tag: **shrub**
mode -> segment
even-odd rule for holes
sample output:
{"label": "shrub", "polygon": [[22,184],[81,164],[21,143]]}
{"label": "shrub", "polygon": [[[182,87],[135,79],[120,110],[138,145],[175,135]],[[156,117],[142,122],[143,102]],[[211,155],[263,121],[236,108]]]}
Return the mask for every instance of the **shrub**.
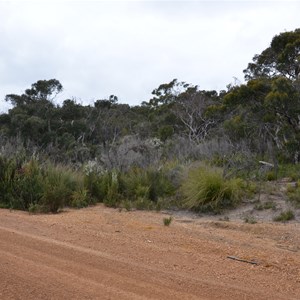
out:
{"label": "shrub", "polygon": [[13,186],[16,173],[17,169],[16,162],[12,159],[10,159],[0,156],[0,201],[1,207],[6,208],[10,208],[8,207],[14,208],[13,205]]}
{"label": "shrub", "polygon": [[18,170],[14,179],[14,185],[13,196],[15,200],[14,203],[16,208],[27,210],[33,204],[39,203],[42,197],[43,193],[43,179],[42,170],[37,160],[36,159],[32,159],[26,163]]}
{"label": "shrub", "polygon": [[295,217],[294,213],[290,210],[282,212],[280,215],[279,215],[275,217],[274,218],[273,220],[277,222],[284,222],[294,219]]}
{"label": "shrub", "polygon": [[87,190],[83,188],[84,189],[78,189],[78,190],[73,192],[71,196],[71,204],[70,202],[71,207],[79,208],[86,207],[89,205],[90,201]]}
{"label": "shrub", "polygon": [[105,205],[109,207],[118,207],[119,204],[121,199],[121,196],[119,192],[119,177],[117,172],[116,171],[112,171],[106,174],[105,180],[107,191],[104,200]]}
{"label": "shrub", "polygon": [[276,179],[276,175],[275,171],[268,171],[265,175],[266,180],[269,181],[275,181]]}
{"label": "shrub", "polygon": [[243,188],[245,188],[242,180],[237,178],[233,179],[224,179],[222,175],[222,170],[205,166],[202,166],[198,168],[191,170],[187,179],[183,182],[182,189],[183,194],[185,197],[185,206],[190,209],[197,211],[210,211],[218,213],[225,208],[235,207],[240,201],[244,193]]}
{"label": "shrub", "polygon": [[89,173],[84,175],[84,187],[88,192],[90,196],[90,197],[95,198],[97,202],[104,202],[105,199],[108,193],[108,189],[111,183],[111,172],[105,171],[104,171],[100,173],[93,171]]}
{"label": "shrub", "polygon": [[45,213],[49,212],[47,207],[43,206],[43,205],[31,203],[29,206],[28,211],[28,212],[33,214],[38,213]]}
{"label": "shrub", "polygon": [[78,190],[83,187],[83,182],[81,177],[77,174],[71,170],[63,166],[59,166],[47,165],[44,171],[43,186],[43,193],[41,203],[43,206],[47,207],[50,212],[55,213],[66,204],[71,204],[73,192]]}
{"label": "shrub", "polygon": [[270,201],[266,201],[266,202],[262,203],[260,202],[258,203],[253,207],[257,210],[265,210],[269,209],[276,210],[276,204],[274,202]]}
{"label": "shrub", "polygon": [[167,177],[164,171],[160,170],[156,170],[151,168],[145,170],[140,168],[133,168],[128,172],[122,175],[122,190],[126,198],[133,200],[142,199],[149,200],[153,202],[157,203],[159,198],[164,196],[168,196],[173,194],[175,190],[173,185]]}
{"label": "shrub", "polygon": [[164,217],[163,222],[165,226],[169,226],[171,223],[173,219],[172,217],[168,217],[170,218],[165,218]]}
{"label": "shrub", "polygon": [[287,177],[291,179],[292,181],[296,181],[300,179],[300,170],[299,165],[291,164],[280,164],[278,168],[278,178],[282,178]]}
{"label": "shrub", "polygon": [[31,204],[39,202],[42,196],[42,181],[43,181],[41,169],[37,160],[36,159],[32,159],[27,162],[25,162],[17,157],[15,159],[11,159],[0,157],[0,202],[2,207],[18,209],[27,210]]}
{"label": "shrub", "polygon": [[288,198],[295,206],[296,207],[300,207],[300,182],[299,180],[295,186],[289,185],[288,184],[287,190],[287,194]]}

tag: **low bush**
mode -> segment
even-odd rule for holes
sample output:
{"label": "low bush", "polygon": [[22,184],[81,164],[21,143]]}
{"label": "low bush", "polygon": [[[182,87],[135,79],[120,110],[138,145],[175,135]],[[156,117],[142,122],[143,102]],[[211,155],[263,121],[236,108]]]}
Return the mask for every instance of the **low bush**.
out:
{"label": "low bush", "polygon": [[121,175],[122,187],[122,191],[124,194],[125,198],[135,201],[141,199],[148,200],[156,203],[160,197],[169,196],[175,191],[174,187],[170,181],[167,177],[164,171],[160,170],[156,170],[151,168],[145,170],[140,168],[134,168],[129,171]]}
{"label": "low bush", "polygon": [[26,163],[19,169],[17,171],[16,175],[14,179],[14,188],[13,192],[14,204],[14,208],[27,210],[31,204],[40,202],[43,194],[43,172],[37,160],[36,159],[32,159]]}
{"label": "low bush", "polygon": [[164,226],[170,226],[171,223],[173,219],[172,217],[167,217],[169,218],[164,218],[163,220]]}
{"label": "low bush", "polygon": [[71,171],[67,169],[63,169],[62,167],[55,167],[49,164],[45,170],[43,181],[43,192],[41,202],[43,206],[47,207],[50,212],[55,213],[61,208],[65,205],[69,205],[72,199],[72,193],[77,189],[77,183]]}
{"label": "low bush", "polygon": [[267,210],[269,209],[276,210],[276,204],[274,202],[270,201],[266,201],[266,202],[262,203],[260,202],[258,203],[253,207],[257,210]]}
{"label": "low bush", "polygon": [[182,192],[185,198],[185,206],[190,209],[197,211],[211,211],[217,213],[221,212],[225,208],[231,208],[236,206],[240,201],[245,192],[245,183],[240,179],[235,178],[231,179],[224,179],[222,169],[205,166],[202,166],[198,168],[190,171],[187,178],[182,185]]}
{"label": "low bush", "polygon": [[300,206],[300,181],[299,181],[295,184],[297,185],[288,185],[287,192],[288,199],[293,203],[295,207],[299,208]]}
{"label": "low bush", "polygon": [[25,210],[32,212],[56,212],[65,205],[71,205],[74,200],[74,194],[83,188],[83,176],[79,173],[72,170],[64,166],[55,166],[49,163],[42,164],[35,158],[23,162],[16,159],[9,159],[0,157],[0,163],[1,167],[0,176],[0,199],[1,207]]}
{"label": "low bush", "polygon": [[71,196],[71,201],[70,206],[76,208],[80,208],[87,207],[90,203],[91,205],[91,199],[88,195],[88,191],[87,190],[83,188],[84,189],[79,189],[73,192]]}
{"label": "low bush", "polygon": [[122,197],[120,193],[120,180],[119,175],[116,171],[112,171],[107,173],[103,180],[106,184],[106,194],[104,198],[104,204],[109,207],[118,207],[120,204]]}
{"label": "low bush", "polygon": [[293,211],[290,210],[282,212],[280,215],[279,215],[275,217],[274,218],[273,220],[277,222],[285,222],[291,220],[295,218],[295,216],[293,212]]}
{"label": "low bush", "polygon": [[299,180],[300,178],[300,170],[299,165],[293,164],[280,164],[278,168],[278,178],[290,178],[290,180],[295,181]]}

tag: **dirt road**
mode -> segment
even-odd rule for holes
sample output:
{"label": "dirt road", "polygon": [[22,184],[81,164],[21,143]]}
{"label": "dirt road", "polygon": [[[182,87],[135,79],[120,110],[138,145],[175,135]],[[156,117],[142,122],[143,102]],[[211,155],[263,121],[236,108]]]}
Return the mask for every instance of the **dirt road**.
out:
{"label": "dirt road", "polygon": [[[195,220],[177,216],[169,227],[163,226],[163,218],[168,216],[162,213],[144,212],[122,212],[100,206],[77,210],[68,210],[56,215],[30,215],[24,212],[0,210],[0,299],[167,299],[300,299],[300,224],[249,224],[206,220],[202,218]],[[256,265],[229,259],[228,255],[255,262]]]}

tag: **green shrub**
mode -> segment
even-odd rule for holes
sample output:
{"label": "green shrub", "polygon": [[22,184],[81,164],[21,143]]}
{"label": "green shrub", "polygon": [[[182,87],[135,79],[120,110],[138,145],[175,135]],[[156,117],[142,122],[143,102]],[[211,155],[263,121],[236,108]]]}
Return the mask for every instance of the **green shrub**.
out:
{"label": "green shrub", "polygon": [[0,157],[0,202],[2,207],[17,209],[27,210],[32,203],[38,203],[42,196],[42,174],[41,169],[37,160],[36,159],[32,159],[27,162],[25,162],[17,157],[15,159],[11,159]]}
{"label": "green shrub", "polygon": [[257,210],[265,210],[269,209],[276,210],[276,205],[275,203],[271,201],[267,201],[267,202],[262,203],[260,202],[258,203],[253,207]]}
{"label": "green shrub", "polygon": [[70,205],[71,207],[80,208],[86,207],[89,205],[90,201],[90,199],[88,195],[88,191],[85,189],[78,189],[78,190],[73,192],[71,196],[71,200],[72,198]]}
{"label": "green shrub", "polygon": [[43,206],[47,207],[50,212],[55,213],[61,208],[65,205],[71,204],[73,192],[82,188],[83,184],[82,178],[77,174],[71,170],[63,166],[59,166],[47,165],[44,171],[43,186],[43,193],[41,203]]}
{"label": "green shrub", "polygon": [[138,206],[141,207],[141,204],[149,204],[148,201],[152,202],[154,204],[158,203],[158,200],[163,197],[167,197],[173,194],[175,190],[173,185],[163,170],[155,170],[151,168],[147,169],[136,168],[132,168],[131,170],[121,175],[120,182],[120,189],[124,197],[125,198],[130,200],[135,203],[140,203]]}
{"label": "green shrub", "polygon": [[17,170],[16,162],[12,159],[10,159],[0,156],[0,201],[1,207],[6,208],[14,208],[13,202],[14,202],[13,194],[14,186],[13,188],[14,182],[14,181]]}
{"label": "green shrub", "polygon": [[300,206],[300,182],[299,180],[295,186],[289,185],[288,184],[287,190],[287,194],[289,201],[291,201],[294,205],[295,207],[299,208]]}
{"label": "green shrub", "polygon": [[243,189],[245,188],[244,182],[240,179],[225,179],[223,178],[221,169],[212,168],[204,166],[190,171],[187,178],[182,185],[182,191],[185,198],[185,206],[190,209],[197,211],[210,211],[218,213],[225,208],[235,207],[240,201],[244,193]]}
{"label": "green shrub", "polygon": [[274,181],[278,178],[276,178],[276,174],[275,171],[268,171],[265,175],[266,180],[269,181]]}
{"label": "green shrub", "polygon": [[163,220],[164,226],[170,226],[171,223],[173,219],[172,217],[167,217],[169,218],[164,218]]}
{"label": "green shrub", "polygon": [[296,181],[300,179],[300,170],[299,165],[291,164],[280,164],[278,168],[278,178],[289,178],[293,181]]}
{"label": "green shrub", "polygon": [[132,202],[126,199],[127,200],[123,200],[120,205],[121,210],[123,207],[126,211],[130,211],[132,208]]}
{"label": "green shrub", "polygon": [[109,186],[111,185],[111,172],[106,171],[99,173],[98,173],[94,171],[84,175],[84,186],[85,188],[88,192],[91,197],[96,199],[97,202],[104,202],[105,199],[108,193]]}
{"label": "green shrub", "polygon": [[107,191],[104,200],[104,204],[109,207],[118,207],[122,198],[119,192],[119,175],[116,171],[112,171],[108,173],[106,177],[108,180],[105,181],[106,185],[107,183]]}
{"label": "green shrub", "polygon": [[23,165],[18,171],[15,177],[14,182],[14,188],[13,192],[14,202],[14,208],[26,210],[33,204],[39,203],[42,197],[43,193],[43,177],[42,170],[40,166],[38,160],[32,159]]}
{"label": "green shrub", "polygon": [[284,222],[294,219],[295,217],[294,213],[290,210],[283,212],[279,215],[274,218],[273,220],[277,222]]}
{"label": "green shrub", "polygon": [[154,210],[156,208],[156,204],[148,199],[140,198],[136,200],[131,202],[133,207],[137,209],[138,210]]}
{"label": "green shrub", "polygon": [[45,213],[49,212],[48,208],[42,205],[38,204],[31,203],[29,206],[28,211],[28,212],[33,214],[38,213]]}

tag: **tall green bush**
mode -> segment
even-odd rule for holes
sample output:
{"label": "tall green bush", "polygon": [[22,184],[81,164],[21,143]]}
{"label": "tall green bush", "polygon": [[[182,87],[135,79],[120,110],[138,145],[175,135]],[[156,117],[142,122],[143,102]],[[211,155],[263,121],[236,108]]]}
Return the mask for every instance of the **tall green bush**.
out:
{"label": "tall green bush", "polygon": [[0,206],[4,208],[8,208],[13,206],[13,188],[14,180],[17,168],[15,161],[13,159],[9,159],[5,157],[0,156]]}
{"label": "tall green bush", "polygon": [[26,163],[18,170],[14,179],[13,190],[14,208],[26,210],[28,209],[30,205],[39,203],[42,197],[43,193],[43,181],[44,179],[42,174],[42,170],[37,160],[36,159],[32,159]]}
{"label": "tall green bush", "polygon": [[127,198],[136,199],[141,198],[156,202],[159,198],[163,196],[170,195],[173,191],[173,186],[162,171],[160,171],[153,169],[149,169],[133,168],[128,172],[122,175],[123,180],[124,192]]}
{"label": "tall green bush", "polygon": [[45,168],[43,182],[43,193],[41,201],[42,205],[47,208],[50,212],[55,213],[61,208],[65,205],[71,205],[74,198],[74,192],[78,191],[83,188],[83,177],[78,174],[70,169],[66,167],[60,166],[54,166],[50,164]]}
{"label": "tall green bush", "polygon": [[242,179],[223,179],[223,170],[204,166],[199,167],[199,168],[191,170],[182,185],[181,189],[185,199],[184,203],[187,208],[197,211],[211,211],[217,213],[219,213],[222,209],[235,207],[240,201],[244,192],[243,191],[244,185]]}

